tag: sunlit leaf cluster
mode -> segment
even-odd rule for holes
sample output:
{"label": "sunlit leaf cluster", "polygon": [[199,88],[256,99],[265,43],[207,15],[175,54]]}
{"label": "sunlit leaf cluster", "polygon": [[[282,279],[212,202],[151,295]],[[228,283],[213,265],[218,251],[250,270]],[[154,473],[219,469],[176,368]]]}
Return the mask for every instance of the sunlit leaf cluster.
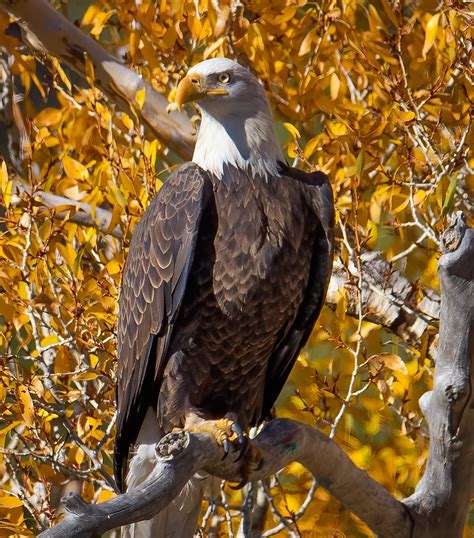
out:
{"label": "sunlit leaf cluster", "polygon": [[[474,78],[467,66],[472,59],[473,19],[466,2],[367,0],[275,0],[102,1],[57,3],[56,7],[172,101],[177,83],[188,67],[210,56],[229,56],[249,65],[265,84],[273,108],[278,135],[291,163],[307,170],[322,170],[329,175],[334,191],[338,218],[337,255],[352,275],[364,249],[378,250],[414,283],[410,307],[418,303],[422,287],[438,288],[436,273],[440,235],[451,212],[462,209],[472,220],[474,191],[473,118]],[[115,402],[115,328],[120,277],[133,227],[179,158],[138,121],[146,94],[138,92],[128,114],[120,111],[96,84],[92,63],[83,81],[52,56],[35,53],[4,33],[10,21],[4,13],[0,20],[0,43],[21,100],[16,99],[21,137],[14,159],[12,145],[2,144],[0,238],[0,499],[1,535],[33,535],[59,517],[58,500],[67,488],[79,488],[87,500],[105,500],[112,495],[111,464]],[[427,349],[437,327],[429,327],[417,346],[409,345],[378,324],[367,322],[362,307],[355,318],[346,316],[347,295],[341,288],[335,310],[325,308],[278,401],[276,413],[315,425],[336,439],[356,463],[400,498],[411,495],[423,471],[429,441],[417,400],[431,385],[433,363]],[[369,529],[321,488],[312,488],[313,502],[301,510],[313,479],[296,463],[265,485],[268,507],[264,528],[268,532],[321,536],[371,536]],[[225,508],[241,504],[242,494],[226,488],[212,515],[204,517],[204,534],[213,526],[225,535],[238,530],[241,512]],[[93,224],[103,208],[111,215],[106,227],[77,223],[77,202],[89,205]],[[44,192],[61,197],[61,204],[47,208],[41,201]],[[353,281],[361,294],[365,275]],[[390,289],[382,289],[381,300],[389,298]]]}

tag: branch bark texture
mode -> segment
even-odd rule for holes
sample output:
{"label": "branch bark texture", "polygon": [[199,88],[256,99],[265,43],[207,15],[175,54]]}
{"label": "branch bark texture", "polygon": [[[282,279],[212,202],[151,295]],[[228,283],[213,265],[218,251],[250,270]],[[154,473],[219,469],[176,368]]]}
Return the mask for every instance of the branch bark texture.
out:
{"label": "branch bark texture", "polygon": [[[378,534],[391,538],[410,535],[411,519],[403,504],[395,499],[365,472],[357,467],[337,444],[315,428],[287,419],[275,419],[266,426],[253,442],[263,454],[264,466],[252,475],[251,480],[263,479],[273,474],[292,461],[298,461],[317,477],[322,484],[368,524]],[[221,478],[233,481],[240,481],[240,463],[231,462],[232,455],[222,461],[222,449],[207,435],[180,432],[170,434],[161,440],[157,447],[157,464],[151,476],[138,488],[99,505],[90,505],[74,494],[63,500],[67,513],[64,521],[40,535],[45,538],[69,536],[70,538],[99,536],[108,530],[124,524],[150,518],[167,506],[196,471],[203,470]]]}
{"label": "branch bark texture", "polygon": [[[366,320],[381,325],[396,334],[409,344],[419,346],[421,338],[430,326],[436,327],[438,322],[440,305],[440,298],[433,290],[426,288],[422,290],[422,300],[417,299],[419,289],[389,262],[384,257],[380,252],[364,251],[361,256],[361,267],[363,275],[362,290],[362,302]],[[343,288],[346,292],[348,301],[346,311],[348,315],[356,317],[358,313],[357,296],[358,269],[354,266],[347,268],[336,258],[326,300],[328,306],[335,307],[338,299],[338,291]],[[430,351],[431,356],[435,359],[436,353],[435,347],[431,346]]]}
{"label": "branch bark texture", "polygon": [[458,212],[452,220],[452,224],[443,237],[445,253],[440,259],[438,269],[441,285],[441,309],[438,359],[436,365],[433,390],[423,395],[420,404],[430,429],[430,450],[426,471],[415,492],[406,502],[420,521],[416,526],[415,538],[425,537],[440,538],[461,536],[469,509],[471,497],[474,492],[474,271],[474,229],[466,229],[463,213]]}

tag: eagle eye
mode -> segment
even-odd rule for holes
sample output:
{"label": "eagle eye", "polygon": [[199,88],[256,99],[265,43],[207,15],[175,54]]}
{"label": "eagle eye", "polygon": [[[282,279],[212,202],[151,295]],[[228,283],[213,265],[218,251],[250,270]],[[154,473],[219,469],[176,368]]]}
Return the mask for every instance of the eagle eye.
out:
{"label": "eagle eye", "polygon": [[218,77],[219,82],[224,84],[228,83],[230,79],[230,75],[229,74],[224,72],[225,73],[220,73]]}

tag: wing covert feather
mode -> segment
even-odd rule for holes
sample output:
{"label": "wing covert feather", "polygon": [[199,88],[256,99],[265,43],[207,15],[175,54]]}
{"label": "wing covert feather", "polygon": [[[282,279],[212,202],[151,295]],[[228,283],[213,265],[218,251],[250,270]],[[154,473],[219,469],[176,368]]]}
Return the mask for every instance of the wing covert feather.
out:
{"label": "wing covert feather", "polygon": [[198,235],[201,217],[209,199],[212,188],[207,173],[193,163],[188,163],[173,171],[134,229],[129,251],[123,273],[119,304],[119,313],[117,337],[118,363],[118,380],[117,397],[118,409],[115,451],[115,473],[119,489],[123,487],[123,473],[130,445],[134,443],[144,414],[150,403],[152,385],[156,387],[156,383],[165,366],[167,346],[172,333],[172,328],[182,301]]}

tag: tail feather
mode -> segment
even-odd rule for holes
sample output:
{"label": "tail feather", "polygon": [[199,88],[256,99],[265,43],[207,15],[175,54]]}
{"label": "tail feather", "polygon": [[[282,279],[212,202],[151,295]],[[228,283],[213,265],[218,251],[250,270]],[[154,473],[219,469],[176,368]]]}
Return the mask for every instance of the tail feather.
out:
{"label": "tail feather", "polygon": [[[121,534],[122,538],[192,538],[195,534],[199,518],[203,494],[207,483],[211,478],[202,479],[198,476],[194,476],[189,480],[180,493],[161,513],[149,520],[122,527]],[[162,433],[159,429],[155,414],[151,408],[147,412],[137,440],[137,447],[130,460],[127,478],[127,490],[135,488],[147,478],[153,470],[156,463],[155,445],[162,438]]]}

